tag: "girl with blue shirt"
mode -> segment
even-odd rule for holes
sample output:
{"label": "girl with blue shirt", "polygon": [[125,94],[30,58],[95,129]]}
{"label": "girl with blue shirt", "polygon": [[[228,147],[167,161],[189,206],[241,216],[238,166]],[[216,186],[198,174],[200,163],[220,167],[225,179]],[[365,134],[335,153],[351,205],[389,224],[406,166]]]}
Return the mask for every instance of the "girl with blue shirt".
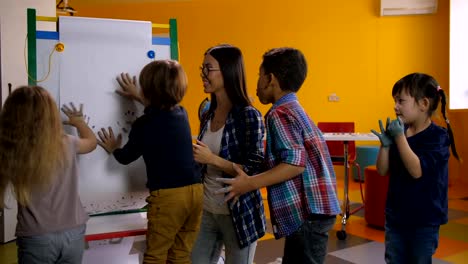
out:
{"label": "girl with blue shirt", "polygon": [[[439,226],[448,222],[448,162],[450,154],[449,149],[451,145],[453,155],[458,159],[451,128],[445,113],[446,100],[444,92],[434,78],[426,74],[418,73],[413,73],[404,77],[395,83],[392,93],[395,103],[394,107],[397,119],[391,121],[388,117],[386,127],[379,121],[381,132],[371,131],[379,137],[381,144],[376,165],[379,174],[384,175],[389,174],[389,183],[385,213],[386,217],[385,230],[385,262],[390,263],[431,263],[432,256],[438,247]],[[447,129],[437,125],[430,119],[438,107],[441,101],[441,111],[446,122]]]}

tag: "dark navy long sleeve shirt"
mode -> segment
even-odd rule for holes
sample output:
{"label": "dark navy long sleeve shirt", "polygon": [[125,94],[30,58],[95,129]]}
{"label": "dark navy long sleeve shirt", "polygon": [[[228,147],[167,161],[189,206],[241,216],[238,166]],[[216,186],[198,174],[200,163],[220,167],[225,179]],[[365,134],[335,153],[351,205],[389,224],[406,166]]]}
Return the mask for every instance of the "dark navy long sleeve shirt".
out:
{"label": "dark navy long sleeve shirt", "polygon": [[147,188],[151,191],[160,189],[175,188],[189,185],[197,183],[201,183],[200,171],[198,165],[194,160],[192,148],[192,140],[191,131],[186,110],[180,106],[176,106],[170,110],[161,110],[150,106],[145,108],[144,115],[138,118],[132,125],[128,140],[124,147],[113,151],[114,158],[121,164],[129,164],[142,156],[146,165],[147,177]]}

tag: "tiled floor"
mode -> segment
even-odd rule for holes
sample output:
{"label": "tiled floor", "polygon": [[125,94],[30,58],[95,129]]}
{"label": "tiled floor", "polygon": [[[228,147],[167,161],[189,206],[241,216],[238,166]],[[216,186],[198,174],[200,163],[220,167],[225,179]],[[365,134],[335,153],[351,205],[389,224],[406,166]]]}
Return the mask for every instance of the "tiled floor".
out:
{"label": "tiled floor", "polygon": [[[351,263],[374,264],[384,263],[383,257],[384,251],[384,231],[370,227],[364,221],[364,212],[361,210],[349,218],[346,227],[347,236],[346,240],[338,240],[336,236],[336,230],[340,230],[341,225],[339,216],[335,228],[330,234],[329,245],[328,247],[329,253],[326,260],[326,264],[347,264]],[[449,223],[441,227],[440,236],[439,247],[434,257],[433,263],[468,263],[468,184],[464,183],[452,182],[449,191]],[[272,234],[268,233],[258,244],[255,259],[255,264],[279,263],[274,261],[282,256],[284,239],[275,240]],[[16,258],[16,250],[15,241],[0,245],[0,263],[5,264],[17,263]],[[354,207],[362,203],[359,188],[359,183],[350,180],[350,188],[349,194]],[[342,201],[343,195],[343,180],[339,177],[338,182],[339,196]],[[106,263],[102,258],[100,264]],[[141,240],[137,243],[141,244]]]}
{"label": "tiled floor", "polygon": [[[336,236],[336,231],[341,229],[341,217],[338,217],[334,230],[330,232],[328,248],[329,253],[326,260],[326,264],[347,264],[351,263],[364,264],[377,264],[384,263],[384,230],[376,229],[368,226],[364,218],[364,210],[360,210],[349,218],[346,226],[347,240],[339,240]],[[436,264],[449,263],[468,263],[468,184],[460,182],[451,182],[449,193],[449,223],[441,227],[439,245],[432,262]],[[255,264],[262,264],[273,263],[279,257],[281,257],[284,243],[283,240],[275,240],[266,236],[258,245],[255,260]],[[359,183],[351,180],[349,190],[350,199],[352,203],[351,208],[358,206],[362,203],[359,186]],[[338,177],[338,188],[340,200],[343,200],[343,179]]]}

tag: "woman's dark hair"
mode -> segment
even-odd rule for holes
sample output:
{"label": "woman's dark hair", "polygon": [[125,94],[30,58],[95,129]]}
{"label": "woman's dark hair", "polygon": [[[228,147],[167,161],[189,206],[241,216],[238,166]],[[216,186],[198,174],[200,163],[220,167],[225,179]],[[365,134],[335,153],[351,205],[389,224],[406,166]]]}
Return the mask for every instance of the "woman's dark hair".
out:
{"label": "woman's dark hair", "polygon": [[[221,44],[210,48],[206,51],[204,55],[210,55],[218,62],[221,73],[223,77],[224,85],[227,94],[233,105],[241,107],[251,105],[251,103],[247,93],[245,71],[244,62],[241,50],[234,46],[227,44]],[[214,111],[217,105],[216,98],[212,93],[209,112]]]}

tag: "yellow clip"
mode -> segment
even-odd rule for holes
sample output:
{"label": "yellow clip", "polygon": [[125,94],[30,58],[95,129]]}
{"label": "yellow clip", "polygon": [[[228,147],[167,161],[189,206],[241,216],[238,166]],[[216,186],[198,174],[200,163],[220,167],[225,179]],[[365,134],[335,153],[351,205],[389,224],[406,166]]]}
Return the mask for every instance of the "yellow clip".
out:
{"label": "yellow clip", "polygon": [[64,44],[60,42],[55,45],[55,50],[58,52],[63,52],[64,50]]}

